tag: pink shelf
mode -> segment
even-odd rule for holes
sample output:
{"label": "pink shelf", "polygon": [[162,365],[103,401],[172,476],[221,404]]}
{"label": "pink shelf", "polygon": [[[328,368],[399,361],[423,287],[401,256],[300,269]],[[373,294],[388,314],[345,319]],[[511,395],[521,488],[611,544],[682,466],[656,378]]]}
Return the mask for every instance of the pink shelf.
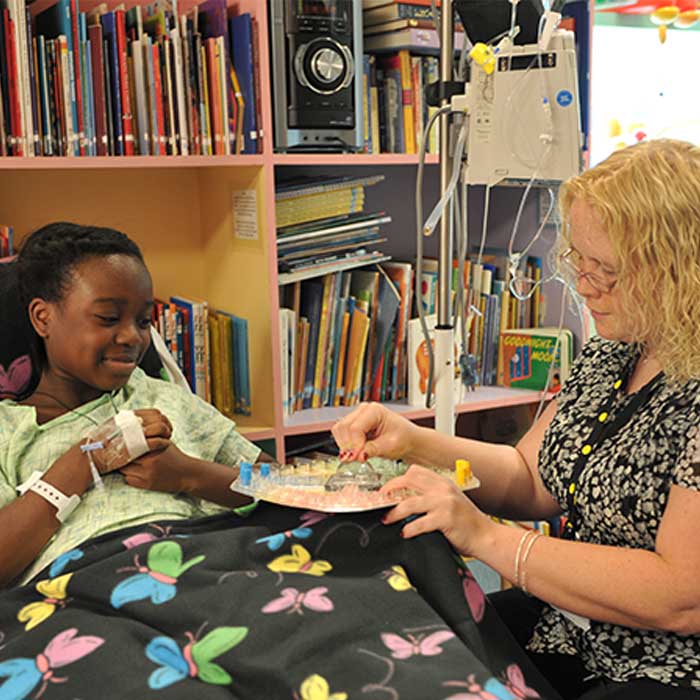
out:
{"label": "pink shelf", "polygon": [[[539,402],[542,392],[494,386],[496,387],[478,387],[471,395],[470,400],[455,407],[457,414]],[[285,419],[284,430],[284,435],[295,435],[326,431],[330,429],[334,423],[352,411],[355,407],[342,407],[332,408],[327,407],[316,409],[309,409],[296,413]],[[434,416],[434,410],[427,409],[402,403],[395,403],[389,402],[384,405],[412,420]]]}
{"label": "pink shelf", "polygon": [[[273,155],[273,161],[275,165],[332,165],[336,166],[363,165],[387,166],[392,165],[417,165],[419,160],[416,154],[339,154],[299,153],[280,153]],[[426,164],[438,164],[440,158],[434,154],[429,154],[426,158]]]}
{"label": "pink shelf", "polygon": [[276,435],[274,428],[265,428],[249,427],[238,425],[236,427],[237,431],[249,440],[254,441],[274,439]]}
{"label": "pink shelf", "polygon": [[239,155],[237,156],[107,156],[85,157],[0,157],[0,170],[30,170],[107,169],[184,168],[202,168],[244,166],[262,166],[265,158],[261,155]]}

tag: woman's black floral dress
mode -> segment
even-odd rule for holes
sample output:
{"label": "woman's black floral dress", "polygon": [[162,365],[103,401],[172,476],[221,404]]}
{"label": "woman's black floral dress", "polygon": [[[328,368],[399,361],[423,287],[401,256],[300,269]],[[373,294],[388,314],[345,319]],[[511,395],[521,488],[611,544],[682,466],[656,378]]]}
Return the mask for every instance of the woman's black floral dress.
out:
{"label": "woman's black floral dress", "polygon": [[[576,494],[580,517],[579,537],[584,541],[613,546],[654,550],[656,536],[672,485],[700,491],[700,381],[692,380],[682,385],[673,385],[662,378],[660,387],[620,430],[596,447],[579,479]],[[529,644],[530,651],[578,654],[592,673],[616,681],[645,677],[669,684],[700,689],[700,635],[683,636],[676,634],[635,629],[594,621],[586,631],[547,605]],[[566,511],[566,490],[575,460],[601,409],[613,391],[613,384],[636,359],[639,350],[633,345],[610,341],[595,337],[583,349],[557,399],[558,410],[545,435],[539,455],[539,469],[545,484]],[[621,393],[611,413],[611,420],[632,398]]]}

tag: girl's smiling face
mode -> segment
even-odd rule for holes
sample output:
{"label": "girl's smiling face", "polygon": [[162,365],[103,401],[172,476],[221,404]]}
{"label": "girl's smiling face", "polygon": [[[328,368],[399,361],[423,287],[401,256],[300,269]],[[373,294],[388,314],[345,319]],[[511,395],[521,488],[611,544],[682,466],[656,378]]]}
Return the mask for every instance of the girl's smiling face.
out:
{"label": "girl's smiling face", "polygon": [[41,382],[44,387],[63,393],[63,400],[79,404],[124,386],[148,347],[150,340],[150,322],[153,299],[152,283],[149,273],[141,261],[129,255],[91,256],[75,266],[68,286],[60,301],[48,302],[42,299],[33,299],[29,306],[30,317],[37,332],[44,342],[47,360]]}

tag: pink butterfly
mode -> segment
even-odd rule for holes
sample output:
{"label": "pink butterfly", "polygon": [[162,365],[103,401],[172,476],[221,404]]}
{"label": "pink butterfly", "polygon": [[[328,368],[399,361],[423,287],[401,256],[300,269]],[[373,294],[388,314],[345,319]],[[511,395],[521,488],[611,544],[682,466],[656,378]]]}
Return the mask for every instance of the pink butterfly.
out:
{"label": "pink butterfly", "polygon": [[478,623],[482,620],[485,612],[486,598],[480,586],[469,570],[459,567],[458,572],[463,579],[462,581],[464,594],[475,622]]}
{"label": "pink butterfly", "polygon": [[526,698],[540,698],[541,696],[534,689],[527,686],[525,682],[524,676],[520,668],[517,664],[512,664],[507,667],[506,672],[507,679],[504,682],[507,688],[518,698],[522,700]]}
{"label": "pink butterfly", "polygon": [[7,371],[0,363],[0,399],[9,398],[17,398],[29,383],[32,371],[31,360],[29,355],[23,355],[16,358],[10,365]]}
{"label": "pink butterfly", "polygon": [[148,526],[158,531],[158,535],[150,532],[140,532],[125,539],[122,543],[127,549],[134,548],[142,544],[164,538],[170,535],[171,530],[171,526],[162,527],[157,524],[153,523]]}
{"label": "pink butterfly", "polygon": [[300,515],[300,519],[304,526],[308,527],[330,517],[330,514],[322,512],[312,511],[306,511]]}
{"label": "pink butterfly", "polygon": [[290,587],[282,589],[282,595],[268,603],[262,609],[262,613],[269,613],[280,612],[285,610],[289,613],[295,613],[303,614],[302,606],[317,612],[331,612],[334,608],[333,602],[325,595],[328,591],[327,587],[315,587],[306,592],[299,592],[296,588]]}
{"label": "pink butterfly", "polygon": [[440,645],[454,637],[454,633],[448,630],[442,630],[431,634],[427,636],[407,634],[408,639],[392,633],[382,633],[381,638],[383,642],[391,651],[391,656],[397,659],[406,659],[414,655],[431,656],[439,655],[443,651]]}

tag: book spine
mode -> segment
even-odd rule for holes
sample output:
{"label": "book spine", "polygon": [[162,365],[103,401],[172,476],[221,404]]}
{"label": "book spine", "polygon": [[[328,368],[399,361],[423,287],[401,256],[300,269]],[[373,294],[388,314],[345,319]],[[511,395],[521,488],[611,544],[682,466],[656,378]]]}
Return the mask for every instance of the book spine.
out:
{"label": "book spine", "polygon": [[124,155],[134,155],[134,147],[133,120],[128,76],[125,14],[124,10],[115,10],[116,37],[117,63],[119,74],[119,86],[121,102],[121,118],[124,148]]}
{"label": "book spine", "polygon": [[157,44],[153,44],[151,48],[154,82],[154,97],[156,116],[156,132],[158,136],[156,143],[157,147],[156,154],[163,155],[167,155],[167,140],[165,128],[164,103],[162,81],[162,71],[160,59],[160,48]]}
{"label": "book spine", "polygon": [[64,114],[62,95],[62,84],[60,64],[60,50],[57,40],[50,40],[46,42],[47,56],[47,72],[49,87],[51,109],[52,131],[54,135],[57,155],[64,156],[67,152],[67,145],[65,137]]}
{"label": "book spine", "polygon": [[15,23],[10,17],[9,11],[6,16],[6,41],[9,81],[9,90],[11,105],[11,122],[12,146],[14,155],[25,156],[25,141],[23,136],[22,119],[22,111],[20,97],[20,84],[17,63]]}
{"label": "book spine", "polygon": [[220,82],[218,76],[216,50],[215,40],[211,38],[206,40],[207,66],[207,84],[209,96],[209,111],[212,117],[212,150],[215,155],[224,155],[224,145],[222,139],[221,104]]}
{"label": "book spine", "polygon": [[25,0],[10,0],[10,8],[14,8],[15,30],[15,44],[18,78],[22,132],[24,155],[32,157],[35,155],[34,127],[32,113],[31,88],[31,82],[29,70],[29,51],[27,39],[28,33],[26,22]]}
{"label": "book spine", "polygon": [[41,113],[43,142],[42,146],[44,155],[50,156],[54,154],[54,146],[50,111],[51,107],[48,79],[47,58],[45,37],[41,34],[37,39],[37,51]]}
{"label": "book spine", "polygon": [[212,155],[213,151],[211,118],[208,80],[207,59],[205,46],[201,44],[201,37],[198,33],[195,37],[195,45],[199,54],[198,70],[199,91],[200,99],[200,118],[201,130],[202,152],[205,155]]}
{"label": "book spine", "polygon": [[32,133],[29,134],[30,142],[29,146],[35,155],[42,155],[41,119],[39,106],[40,94],[38,83],[38,75],[36,51],[36,43],[33,36],[30,9],[26,6],[25,11],[26,40],[29,81],[28,89],[29,94],[32,124]]}
{"label": "book spine", "polygon": [[175,26],[170,33],[172,50],[173,54],[173,66],[178,119],[180,150],[181,155],[189,155],[190,151],[189,142],[189,129],[187,115],[187,106],[184,82],[184,68],[182,52],[182,46],[179,29]]}
{"label": "book spine", "polygon": [[72,71],[71,83],[72,87],[72,96],[75,101],[74,118],[74,127],[76,134],[76,155],[85,155],[86,140],[85,135],[85,124],[83,106],[82,84],[83,80],[80,55],[80,41],[78,25],[79,17],[79,7],[78,0],[71,0],[68,4],[70,17],[70,32],[69,49],[71,53]]}
{"label": "book spine", "polygon": [[109,42],[103,38],[103,57],[105,104],[105,114],[106,134],[107,138],[106,145],[108,155],[117,155],[117,145],[114,127],[112,89],[112,80],[110,59],[110,51]]}
{"label": "book spine", "polygon": [[231,128],[229,117],[229,106],[233,101],[229,99],[229,81],[231,78],[230,71],[228,67],[228,59],[223,36],[220,36],[215,39],[215,46],[216,68],[218,83],[218,90],[220,97],[221,121],[221,137],[224,155],[229,155],[234,152],[240,152],[237,148],[234,137],[235,130]]}
{"label": "book spine", "polygon": [[408,50],[404,49],[399,51],[400,74],[401,86],[401,97],[403,121],[405,152],[411,154],[416,154],[416,141],[414,115],[414,99],[411,60]]}
{"label": "book spine", "polygon": [[167,120],[167,128],[169,147],[169,154],[174,155],[178,155],[180,145],[176,119],[175,97],[174,96],[175,85],[172,73],[172,48],[170,39],[167,37],[163,37],[163,70],[164,79],[163,83],[164,95],[164,110]]}
{"label": "book spine", "polygon": [[263,148],[262,140],[263,136],[262,101],[260,79],[260,52],[258,26],[257,20],[252,19],[251,36],[253,55],[253,76],[254,82],[253,87],[255,99],[255,103],[256,117],[255,121],[257,130],[257,152],[262,154]]}
{"label": "book spine", "polygon": [[69,52],[66,37],[62,36],[57,37],[59,42],[62,88],[62,99],[64,110],[66,140],[69,155],[76,155],[75,150],[77,142],[77,137],[73,130],[73,122],[71,87],[72,57]]}
{"label": "book spine", "polygon": [[151,133],[149,126],[150,122],[147,103],[147,92],[145,76],[146,73],[143,60],[144,54],[141,40],[135,40],[131,42],[131,52],[133,65],[135,94],[136,102],[137,126],[139,153],[142,155],[148,155],[151,151],[150,141]]}
{"label": "book spine", "polygon": [[97,155],[96,148],[96,138],[94,98],[94,88],[92,70],[92,64],[91,43],[89,40],[81,41],[81,58],[83,66],[83,77],[84,105],[87,122],[87,149],[88,155],[93,156]]}

